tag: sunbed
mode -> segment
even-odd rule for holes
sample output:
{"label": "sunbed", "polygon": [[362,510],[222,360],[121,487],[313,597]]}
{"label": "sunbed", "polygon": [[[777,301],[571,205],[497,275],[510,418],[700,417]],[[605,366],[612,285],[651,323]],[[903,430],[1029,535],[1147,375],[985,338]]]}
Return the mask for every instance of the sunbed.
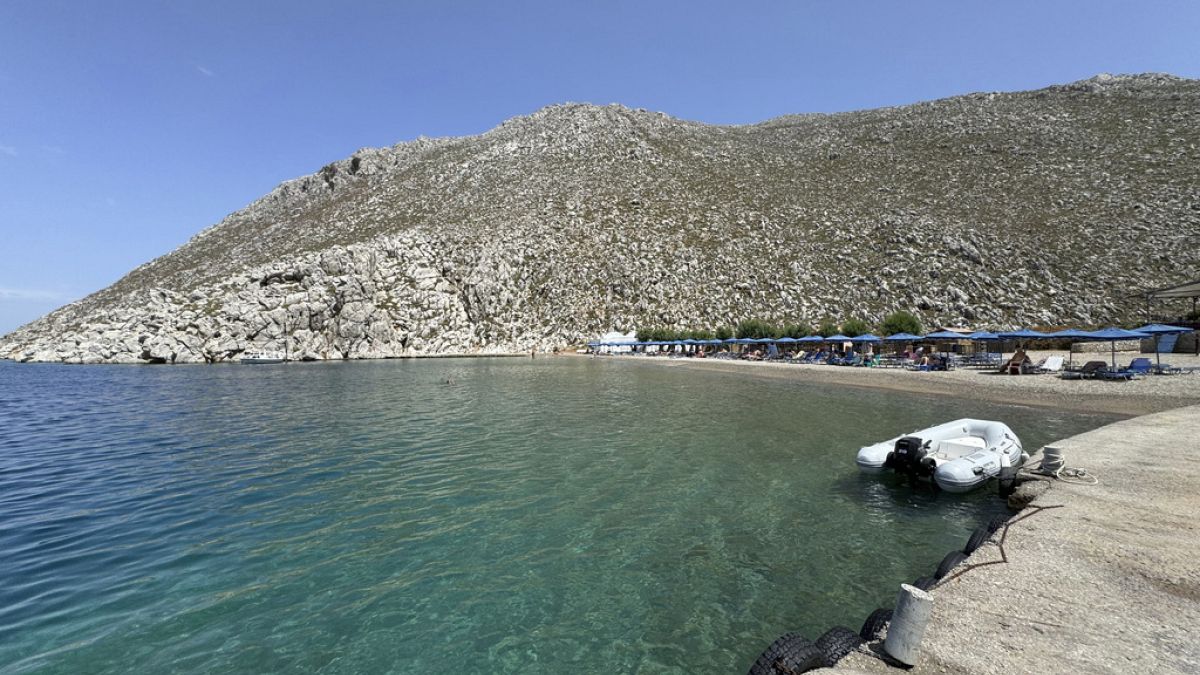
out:
{"label": "sunbed", "polygon": [[1080,369],[1064,370],[1060,376],[1063,379],[1087,379],[1094,378],[1098,372],[1106,368],[1106,363],[1103,361],[1088,361]]}
{"label": "sunbed", "polygon": [[1038,366],[1038,372],[1043,373],[1052,373],[1061,372],[1063,368],[1063,356],[1054,355],[1046,358]]}

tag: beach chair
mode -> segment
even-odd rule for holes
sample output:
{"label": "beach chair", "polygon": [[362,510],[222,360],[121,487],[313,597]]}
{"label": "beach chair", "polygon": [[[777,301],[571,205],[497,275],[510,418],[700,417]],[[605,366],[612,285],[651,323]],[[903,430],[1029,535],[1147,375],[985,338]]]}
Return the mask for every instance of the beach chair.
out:
{"label": "beach chair", "polygon": [[1134,379],[1135,373],[1127,369],[1115,369],[1101,368],[1096,371],[1096,378],[1111,381],[1128,381]]}
{"label": "beach chair", "polygon": [[1009,359],[1001,365],[999,372],[1007,374],[1013,374],[1018,375],[1032,372],[1036,372],[1035,368],[1024,350],[1017,352]]}
{"label": "beach chair", "polygon": [[1063,379],[1070,379],[1070,380],[1095,378],[1098,372],[1106,369],[1107,364],[1103,361],[1089,361],[1077,370],[1073,370],[1063,371],[1060,376]]}
{"label": "beach chair", "polygon": [[1063,368],[1064,360],[1062,356],[1055,355],[1045,358],[1038,367],[1038,373],[1055,373],[1062,372]]}
{"label": "beach chair", "polygon": [[1142,357],[1138,358],[1134,358],[1125,370],[1133,373],[1138,376],[1142,376],[1149,375],[1154,369],[1153,363],[1149,358]]}

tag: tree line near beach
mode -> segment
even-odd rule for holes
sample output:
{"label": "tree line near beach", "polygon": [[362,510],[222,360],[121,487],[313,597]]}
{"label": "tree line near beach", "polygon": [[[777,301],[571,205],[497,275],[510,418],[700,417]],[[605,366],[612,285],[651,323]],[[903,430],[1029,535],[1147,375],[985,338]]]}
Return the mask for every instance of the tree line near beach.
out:
{"label": "tree line near beach", "polygon": [[771,338],[799,338],[811,335],[827,337],[837,334],[853,337],[873,332],[882,336],[905,332],[915,334],[922,334],[922,324],[914,314],[904,311],[897,311],[887,316],[874,328],[867,322],[858,318],[849,318],[840,323],[832,318],[823,319],[815,327],[805,322],[774,322],[762,319],[746,319],[732,326],[727,325],[708,329],[683,329],[663,327],[642,328],[637,331],[637,341],[668,341],[690,339]]}

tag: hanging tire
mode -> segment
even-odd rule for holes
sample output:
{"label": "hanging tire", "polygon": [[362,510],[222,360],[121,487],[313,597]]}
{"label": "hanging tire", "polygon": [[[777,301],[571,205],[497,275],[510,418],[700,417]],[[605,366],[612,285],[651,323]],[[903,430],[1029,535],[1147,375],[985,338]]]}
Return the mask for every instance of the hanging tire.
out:
{"label": "hanging tire", "polygon": [[936,585],[937,581],[938,580],[931,576],[922,576],[915,580],[911,585],[923,591],[927,591],[931,589]]}
{"label": "hanging tire", "polygon": [[749,675],[789,675],[793,673],[802,673],[822,666],[823,662],[822,655],[816,644],[798,633],[792,632],[784,635],[773,642],[758,658],[749,671]]}
{"label": "hanging tire", "polygon": [[868,616],[859,632],[860,637],[864,640],[871,641],[878,639],[883,633],[893,616],[893,610],[885,608],[877,608]]}
{"label": "hanging tire", "polygon": [[989,539],[993,532],[986,526],[981,526],[974,530],[963,549],[963,553],[969,556],[977,550]]}
{"label": "hanging tire", "polygon": [[988,523],[987,528],[991,534],[997,531],[1009,521],[1010,517],[1006,515],[1000,515],[992,518]]}
{"label": "hanging tire", "polygon": [[822,635],[815,643],[823,658],[823,667],[831,667],[864,642],[860,636],[852,630],[843,626],[835,626]]}
{"label": "hanging tire", "polygon": [[968,557],[961,551],[956,550],[949,553],[945,556],[935,571],[934,578],[940,581],[942,579],[950,573],[950,571],[963,562]]}

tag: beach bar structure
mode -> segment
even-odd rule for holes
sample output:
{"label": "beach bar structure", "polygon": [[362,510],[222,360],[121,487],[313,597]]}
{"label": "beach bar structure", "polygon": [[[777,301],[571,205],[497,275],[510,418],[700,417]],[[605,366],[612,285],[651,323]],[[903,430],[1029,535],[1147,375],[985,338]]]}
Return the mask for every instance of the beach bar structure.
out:
{"label": "beach bar structure", "polygon": [[1196,316],[1198,301],[1200,297],[1200,278],[1192,281],[1171,286],[1143,292],[1138,294],[1146,300],[1147,323],[1155,320],[1151,315],[1151,304],[1155,301],[1160,301],[1180,299],[1190,299],[1192,306],[1192,316]]}

